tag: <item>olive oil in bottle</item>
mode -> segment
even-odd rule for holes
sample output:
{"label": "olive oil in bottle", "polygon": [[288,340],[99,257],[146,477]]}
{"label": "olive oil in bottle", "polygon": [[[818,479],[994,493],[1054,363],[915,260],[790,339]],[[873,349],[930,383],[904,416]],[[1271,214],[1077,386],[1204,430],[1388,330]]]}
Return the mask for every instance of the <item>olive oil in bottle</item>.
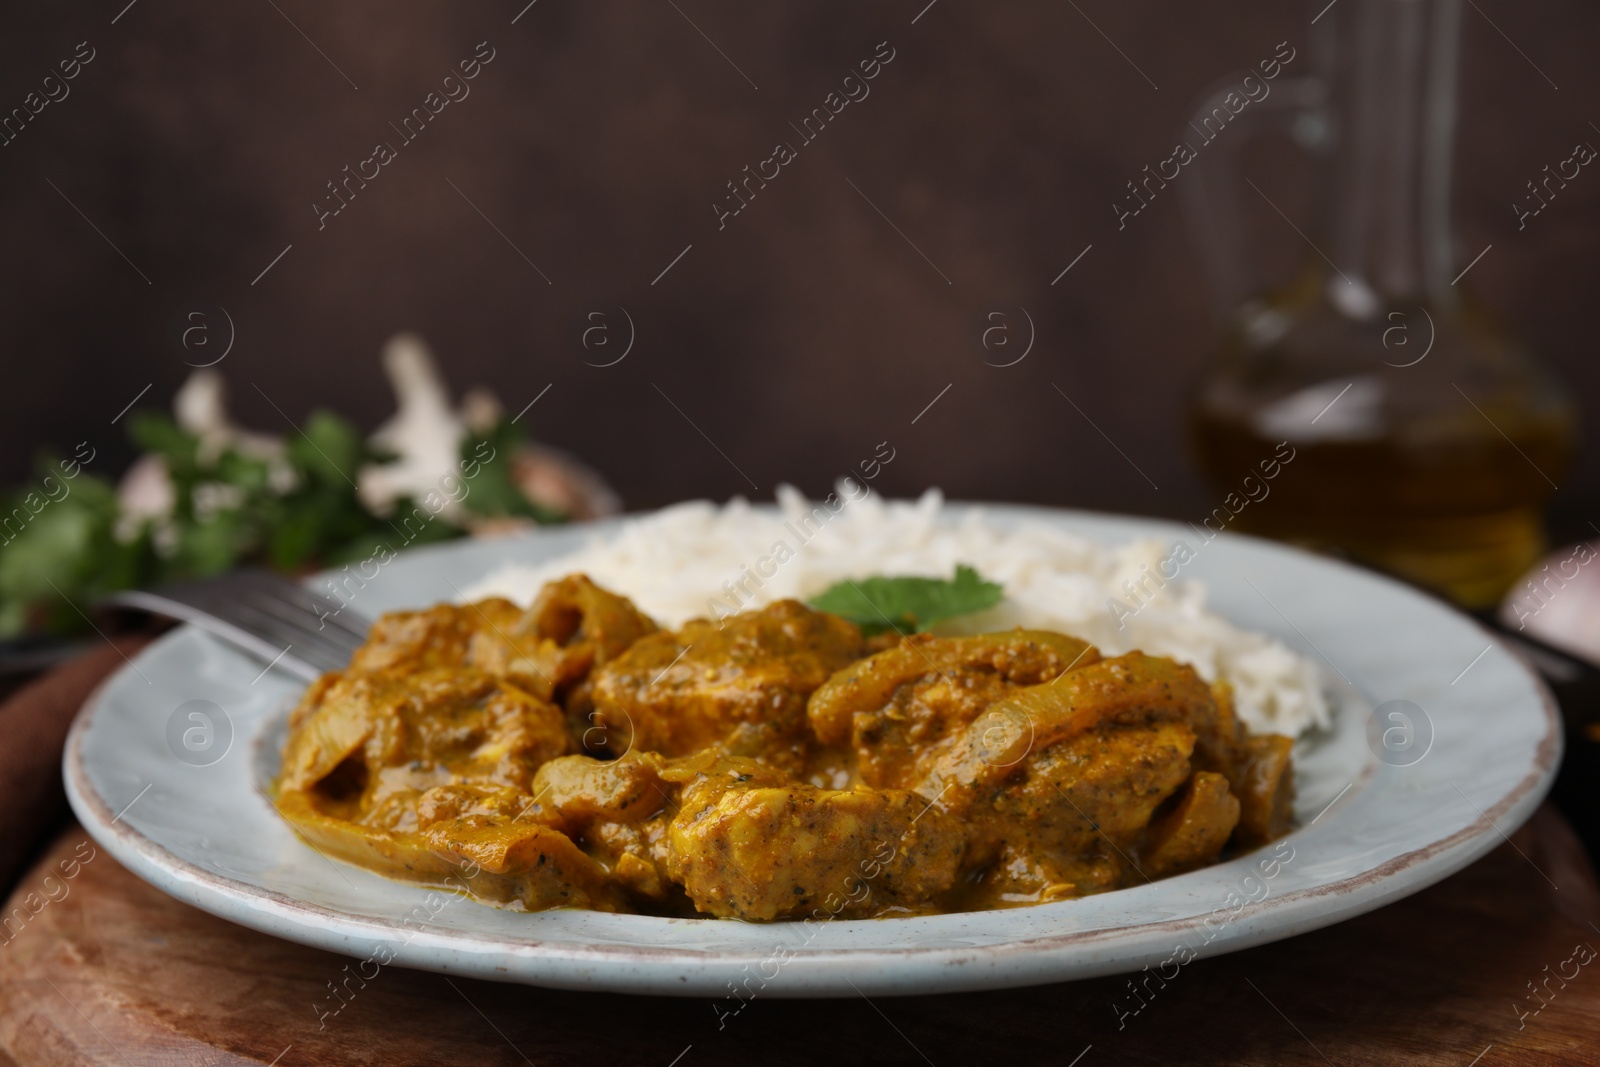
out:
{"label": "olive oil in bottle", "polygon": [[[1233,487],[1288,442],[1292,457],[1264,488],[1266,495],[1242,508],[1230,528],[1353,558],[1442,593],[1467,608],[1495,603],[1544,553],[1542,506],[1566,467],[1575,441],[1574,415],[1558,388],[1529,362],[1512,357],[1488,332],[1439,337],[1428,357],[1438,369],[1422,374],[1423,364],[1400,368],[1383,362],[1380,325],[1371,337],[1347,336],[1337,358],[1327,358],[1327,373],[1250,375],[1244,368],[1324,363],[1301,352],[1267,349],[1226,362],[1234,371],[1216,370],[1201,387],[1191,412],[1192,444],[1197,460],[1219,489]],[[1485,348],[1499,353],[1491,362],[1483,358]]]}
{"label": "olive oil in bottle", "polygon": [[[1565,472],[1577,436],[1574,406],[1553,376],[1464,299],[1457,284],[1470,257],[1458,255],[1450,236],[1448,201],[1460,0],[1347,0],[1321,21],[1318,89],[1289,95],[1284,106],[1303,109],[1327,150],[1325,224],[1312,233],[1313,265],[1293,286],[1264,298],[1223,293],[1233,310],[1215,358],[1196,383],[1190,410],[1191,441],[1199,465],[1221,497],[1287,443],[1293,456],[1257,499],[1240,509],[1230,528],[1295,542],[1374,565],[1474,608],[1492,604],[1538,559],[1544,547],[1542,506]],[[1224,210],[1196,216],[1217,279],[1244,279],[1250,272],[1235,237],[1217,229]],[[1222,197],[1202,185],[1199,206]]]}

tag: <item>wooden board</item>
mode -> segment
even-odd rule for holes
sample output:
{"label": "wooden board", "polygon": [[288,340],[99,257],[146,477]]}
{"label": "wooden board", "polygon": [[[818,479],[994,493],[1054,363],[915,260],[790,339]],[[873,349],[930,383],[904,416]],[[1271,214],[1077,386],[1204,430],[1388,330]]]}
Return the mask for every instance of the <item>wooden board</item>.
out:
{"label": "wooden board", "polygon": [[1109,1064],[1394,1064],[1499,1067],[1506,1064],[1600,1064],[1600,960],[1579,965],[1575,945],[1599,946],[1600,895],[1584,855],[1560,817],[1547,807],[1506,846],[1438,886],[1357,920],[1272,945],[1188,965],[1163,987],[1151,978],[1139,1011],[1127,976],[1020,990],[929,997],[750,1002],[738,1015],[719,1018],[731,1003],[554,991],[386,968],[362,984],[354,961],[249,931],[180,904],[127,873],[101,851],[74,869],[69,861],[92,847],[77,827],[61,837],[6,908],[39,908],[0,950],[0,1046],[20,1064],[501,1064],[604,1063],[694,1067],[714,1062],[768,1065],[1046,1063],[1061,1067]]}

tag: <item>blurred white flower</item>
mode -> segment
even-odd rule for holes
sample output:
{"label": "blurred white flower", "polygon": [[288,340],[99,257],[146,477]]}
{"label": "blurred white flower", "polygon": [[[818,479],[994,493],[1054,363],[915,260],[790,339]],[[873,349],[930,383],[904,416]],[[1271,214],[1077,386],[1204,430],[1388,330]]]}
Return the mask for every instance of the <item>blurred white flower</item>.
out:
{"label": "blurred white flower", "polygon": [[[397,457],[393,462],[365,467],[358,474],[358,493],[363,504],[378,515],[392,512],[396,499],[406,495],[419,498],[437,490],[442,478],[459,474],[460,450],[467,433],[467,423],[453,410],[447,388],[438,373],[431,352],[421,336],[407,331],[392,336],[383,347],[382,362],[398,402],[398,411],[369,437],[372,444]],[[460,504],[453,502],[444,510],[447,519],[459,519]]]}
{"label": "blurred white flower", "polygon": [[175,502],[175,494],[162,456],[146,455],[138,459],[124,474],[117,488],[118,516],[113,535],[120,541],[126,544],[134,539],[145,522],[164,519],[170,514]]}
{"label": "blurred white flower", "polygon": [[244,502],[244,492],[240,487],[220,482],[206,482],[197,484],[194,488],[193,499],[196,516],[203,521],[209,519],[221,511],[238,509]]}
{"label": "blurred white flower", "polygon": [[[233,423],[226,408],[226,383],[219,372],[209,369],[194,370],[174,398],[173,408],[176,425],[199,438],[199,461],[211,463],[229,448],[268,462],[273,487],[281,492],[293,487],[295,477],[285,458],[285,447],[282,438],[251,432]],[[164,458],[147,454],[137,459],[120,480],[117,490],[119,514],[113,534],[125,543],[135,537],[145,522],[165,520],[175,505],[175,494]],[[225,507],[237,507],[243,496],[237,488],[210,483],[196,488],[196,506],[203,518]],[[175,547],[176,531],[168,529],[157,541]]]}

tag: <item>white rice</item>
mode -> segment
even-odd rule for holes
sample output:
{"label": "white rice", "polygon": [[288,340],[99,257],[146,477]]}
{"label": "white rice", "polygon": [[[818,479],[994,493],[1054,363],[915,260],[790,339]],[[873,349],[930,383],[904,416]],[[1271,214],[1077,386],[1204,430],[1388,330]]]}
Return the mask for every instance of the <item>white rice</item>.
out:
{"label": "white rice", "polygon": [[805,600],[840,580],[875,575],[949,577],[958,563],[972,565],[982,577],[1003,584],[1006,599],[994,609],[940,626],[940,633],[975,633],[1021,626],[1060,631],[1090,641],[1109,656],[1137,649],[1189,663],[1208,681],[1223,677],[1233,685],[1239,716],[1253,731],[1297,735],[1330,722],[1319,668],[1271,637],[1241,629],[1204,608],[1205,588],[1197,582],[1170,581],[1119,622],[1107,605],[1112,597],[1134,607],[1122,583],[1141,579],[1141,566],[1153,570],[1171,546],[1150,539],[1108,549],[1039,522],[1025,521],[1003,530],[976,509],[957,522],[942,516],[943,495],[931,489],[916,501],[887,501],[872,493],[850,502],[825,522],[800,525],[815,506],[791,486],[778,488],[779,513],[759,511],[739,497],[720,507],[704,500],[684,503],[626,521],[617,532],[540,566],[508,565],[466,591],[469,600],[498,595],[526,605],[545,582],[576,571],[629,598],[656,620],[669,626],[791,597]]}

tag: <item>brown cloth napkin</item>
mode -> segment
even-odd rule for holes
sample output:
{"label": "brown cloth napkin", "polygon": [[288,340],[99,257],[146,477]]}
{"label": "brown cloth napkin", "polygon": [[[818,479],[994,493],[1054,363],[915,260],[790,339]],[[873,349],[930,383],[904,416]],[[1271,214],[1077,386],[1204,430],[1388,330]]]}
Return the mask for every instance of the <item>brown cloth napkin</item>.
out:
{"label": "brown cloth napkin", "polygon": [[151,635],[135,634],[119,637],[67,663],[26,686],[0,706],[0,899],[4,898],[34,854],[56,830],[67,808],[61,777],[61,761],[66,736],[74,716],[96,686],[152,640]]}

